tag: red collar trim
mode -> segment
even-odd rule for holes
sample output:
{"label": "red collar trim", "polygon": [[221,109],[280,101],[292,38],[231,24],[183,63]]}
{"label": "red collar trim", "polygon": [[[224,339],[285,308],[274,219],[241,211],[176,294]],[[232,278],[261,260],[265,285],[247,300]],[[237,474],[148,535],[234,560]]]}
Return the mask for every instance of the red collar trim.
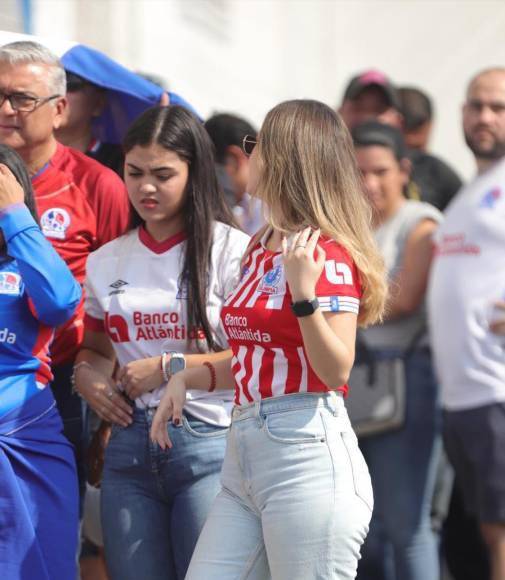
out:
{"label": "red collar trim", "polygon": [[156,241],[147,231],[144,226],[140,226],[138,232],[140,242],[150,250],[158,255],[166,252],[186,239],[187,235],[185,231],[179,232],[160,242]]}

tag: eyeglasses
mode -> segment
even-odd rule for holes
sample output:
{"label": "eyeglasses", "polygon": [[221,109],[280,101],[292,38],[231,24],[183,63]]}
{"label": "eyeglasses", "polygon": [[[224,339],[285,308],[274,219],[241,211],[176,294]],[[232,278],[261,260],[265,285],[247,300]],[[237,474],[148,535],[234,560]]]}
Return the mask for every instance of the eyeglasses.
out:
{"label": "eyeglasses", "polygon": [[244,152],[247,156],[251,155],[254,149],[257,144],[257,139],[254,137],[250,135],[246,135],[243,140],[242,144],[242,148]]}
{"label": "eyeglasses", "polygon": [[0,107],[2,107],[5,101],[8,100],[13,110],[21,112],[31,112],[42,105],[52,100],[61,96],[62,95],[57,94],[44,98],[40,97],[36,97],[22,93],[14,93],[8,94],[0,91]]}

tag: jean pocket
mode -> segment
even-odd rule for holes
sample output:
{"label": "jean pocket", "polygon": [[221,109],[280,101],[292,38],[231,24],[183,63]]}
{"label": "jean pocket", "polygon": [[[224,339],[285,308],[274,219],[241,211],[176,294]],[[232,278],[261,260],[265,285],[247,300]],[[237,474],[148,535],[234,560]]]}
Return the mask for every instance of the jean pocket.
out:
{"label": "jean pocket", "polygon": [[319,409],[313,407],[308,409],[300,409],[269,414],[265,415],[263,427],[265,433],[272,441],[285,444],[305,444],[324,443],[326,440],[326,435]]}
{"label": "jean pocket", "polygon": [[369,508],[372,512],[374,503],[373,496],[373,490],[370,476],[368,468],[360,449],[354,432],[345,431],[341,433],[342,441],[347,453],[352,471],[352,475],[355,493]]}
{"label": "jean pocket", "polygon": [[187,433],[194,437],[201,438],[212,438],[225,437],[229,431],[229,427],[223,427],[209,424],[203,421],[195,420],[188,421],[188,420],[183,414],[182,419],[182,426]]}
{"label": "jean pocket", "polygon": [[116,438],[117,436],[125,430],[125,428],[118,424],[114,423],[112,423],[110,433],[110,435],[108,440],[109,442]]}

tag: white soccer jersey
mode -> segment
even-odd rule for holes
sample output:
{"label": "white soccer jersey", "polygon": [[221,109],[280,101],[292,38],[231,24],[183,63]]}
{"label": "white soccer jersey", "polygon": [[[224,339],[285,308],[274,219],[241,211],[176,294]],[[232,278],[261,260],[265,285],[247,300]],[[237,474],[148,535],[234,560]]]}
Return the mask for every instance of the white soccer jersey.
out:
{"label": "white soccer jersey", "polygon": [[[241,281],[223,306],[221,317],[234,355],[232,365],[236,386],[235,404],[242,404],[284,394],[303,392],[325,392],[329,390],[312,369],[307,358],[298,321],[290,309],[291,295],[285,278],[281,252],[272,252],[265,248],[267,233],[251,249],[243,269]],[[351,312],[358,315],[361,290],[358,272],[347,252],[333,240],[321,237],[320,244],[326,252],[325,268],[316,286],[316,295],[319,299],[321,310],[327,312]],[[342,385],[339,390],[347,393],[347,385]]]}
{"label": "white soccer jersey", "polygon": [[489,331],[489,323],[493,316],[492,304],[499,299],[505,299],[505,159],[478,177],[458,194],[446,211],[445,218],[435,237],[436,247],[429,284],[428,303],[432,344],[437,371],[442,389],[442,401],[445,408],[452,410],[471,408],[505,401],[505,340]]}
{"label": "white soccer jersey", "polygon": [[[206,343],[201,330],[187,329],[187,316],[186,289],[180,278],[186,234],[178,234],[161,243],[157,242],[141,227],[103,246],[88,257],[85,287],[86,293],[86,327],[91,330],[105,331],[111,338],[120,366],[134,360],[160,355],[162,350],[182,352],[188,354],[200,352],[193,341],[192,350],[188,350],[187,337],[196,338],[205,350]],[[212,264],[208,276],[208,292],[207,315],[216,340],[223,348],[228,348],[226,336],[220,324],[220,311],[225,299],[237,283],[240,269],[240,262],[250,238],[238,230],[217,222],[214,228],[214,239],[211,255]],[[229,425],[229,413],[232,403],[232,390],[217,390],[212,393],[190,389],[186,409],[195,416],[210,423],[221,425]],[[140,408],[158,406],[165,387],[143,395],[135,401]]]}

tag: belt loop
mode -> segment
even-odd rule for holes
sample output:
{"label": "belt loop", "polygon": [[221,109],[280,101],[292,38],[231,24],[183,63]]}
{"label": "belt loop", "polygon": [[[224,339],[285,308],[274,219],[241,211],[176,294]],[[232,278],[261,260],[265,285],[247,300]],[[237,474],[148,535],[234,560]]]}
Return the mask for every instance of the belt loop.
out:
{"label": "belt loop", "polygon": [[338,415],[339,405],[339,399],[335,391],[330,389],[329,393],[330,397],[330,410],[332,410],[334,415],[336,416]]}
{"label": "belt loop", "polygon": [[261,401],[256,401],[254,404],[254,415],[256,418],[259,426],[261,427],[263,424],[263,420],[261,412]]}

